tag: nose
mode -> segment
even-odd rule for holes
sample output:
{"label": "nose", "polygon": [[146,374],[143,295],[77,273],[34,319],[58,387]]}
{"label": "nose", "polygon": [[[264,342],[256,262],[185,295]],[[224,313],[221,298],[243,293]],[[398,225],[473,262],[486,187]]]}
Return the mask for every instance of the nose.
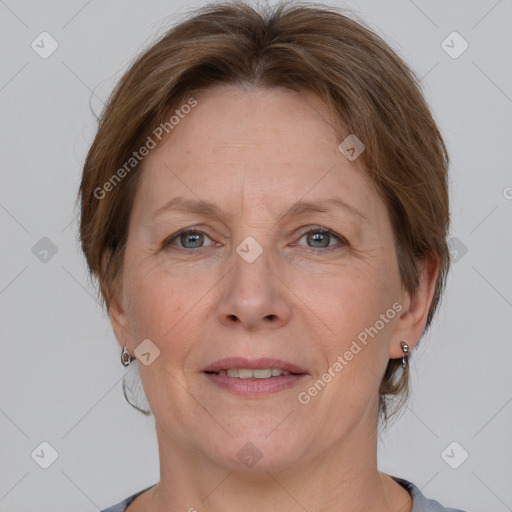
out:
{"label": "nose", "polygon": [[233,264],[222,286],[222,291],[218,306],[219,319],[222,324],[231,328],[238,325],[240,329],[252,331],[259,329],[277,328],[284,327],[291,317],[291,305],[288,299],[290,292],[285,280],[277,268],[276,259],[272,260],[271,250],[267,248],[259,255],[257,259],[249,263],[236,253],[233,254]]}

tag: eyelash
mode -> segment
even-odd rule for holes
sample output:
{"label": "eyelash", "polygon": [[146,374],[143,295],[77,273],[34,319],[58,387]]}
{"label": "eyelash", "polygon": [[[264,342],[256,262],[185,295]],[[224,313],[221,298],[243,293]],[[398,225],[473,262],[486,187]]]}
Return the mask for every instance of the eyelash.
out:
{"label": "eyelash", "polygon": [[[342,236],[337,234],[331,230],[317,226],[308,227],[308,226],[299,230],[299,240],[311,232],[318,233],[327,234],[336,239],[344,246],[349,246],[348,241]],[[189,228],[186,228],[168,238],[162,245],[162,247],[167,247],[171,245],[174,240],[178,239],[181,235],[188,234],[203,234],[210,238],[206,233],[193,227]],[[323,248],[305,247],[315,252],[323,253],[342,248],[339,246],[334,246]],[[177,246],[173,246],[173,249],[190,252],[206,249],[208,247],[190,248],[186,248]]]}

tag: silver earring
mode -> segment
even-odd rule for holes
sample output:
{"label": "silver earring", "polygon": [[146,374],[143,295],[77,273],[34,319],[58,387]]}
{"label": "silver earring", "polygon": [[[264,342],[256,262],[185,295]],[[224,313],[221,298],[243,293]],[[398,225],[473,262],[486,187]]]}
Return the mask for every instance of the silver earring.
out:
{"label": "silver earring", "polygon": [[402,366],[404,370],[407,366],[406,356],[408,355],[409,351],[409,347],[407,343],[403,341],[402,340],[401,345],[402,349],[404,353],[404,355],[402,358]]}
{"label": "silver earring", "polygon": [[126,345],[123,348],[121,355],[121,361],[124,367],[129,366],[134,359],[137,359],[134,357],[132,357],[127,348]]}

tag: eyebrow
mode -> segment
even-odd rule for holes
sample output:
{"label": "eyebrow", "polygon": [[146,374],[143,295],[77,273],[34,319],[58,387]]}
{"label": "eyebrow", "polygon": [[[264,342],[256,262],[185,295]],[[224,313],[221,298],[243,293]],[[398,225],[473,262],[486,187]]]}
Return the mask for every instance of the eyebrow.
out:
{"label": "eyebrow", "polygon": [[[340,199],[336,198],[331,198],[327,199],[321,199],[315,202],[300,200],[293,204],[280,214],[278,220],[280,221],[285,217],[289,215],[294,216],[299,216],[311,213],[328,213],[334,208],[339,208],[344,209],[367,221],[367,219],[362,211]],[[214,204],[207,201],[189,199],[179,196],[172,199],[153,213],[152,218],[153,220],[162,214],[168,212],[179,212],[196,214],[218,218],[225,214],[221,208]]]}

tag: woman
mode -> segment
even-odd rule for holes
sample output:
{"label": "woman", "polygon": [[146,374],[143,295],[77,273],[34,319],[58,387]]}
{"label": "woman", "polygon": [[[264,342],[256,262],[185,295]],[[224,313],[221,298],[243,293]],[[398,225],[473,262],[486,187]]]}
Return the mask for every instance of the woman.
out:
{"label": "woman", "polygon": [[112,511],[246,510],[371,511],[451,511],[423,495],[412,482],[377,471],[376,455],[378,419],[388,419],[408,395],[408,357],[431,322],[442,293],[450,259],[446,239],[449,222],[446,148],[413,74],[399,57],[375,34],[331,7],[285,4],[261,14],[241,2],[207,6],[174,28],[138,58],[118,84],[100,120],[99,128],[86,160],[80,189],[82,246],[92,275],[96,276],[126,366],[137,358],[144,389],[155,421],[160,457],[160,482],[106,510]]}

